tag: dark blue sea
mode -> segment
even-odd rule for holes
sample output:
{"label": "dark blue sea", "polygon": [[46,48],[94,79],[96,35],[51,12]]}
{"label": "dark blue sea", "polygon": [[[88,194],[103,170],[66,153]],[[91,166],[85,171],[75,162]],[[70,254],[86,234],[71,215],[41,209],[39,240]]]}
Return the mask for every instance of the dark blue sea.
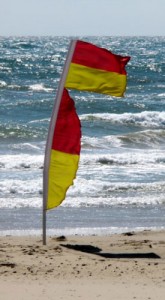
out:
{"label": "dark blue sea", "polygon": [[[165,228],[165,37],[76,37],[108,49],[117,54],[132,56],[127,66],[128,80],[124,99],[89,92],[70,91],[70,95],[74,99],[82,127],[82,148],[79,167],[74,184],[68,191],[65,201],[57,208],[47,213],[47,234],[61,235],[80,234],[88,235],[95,234],[110,234],[129,231],[149,229],[160,229]],[[0,37],[0,44],[0,235],[40,234],[42,230],[42,185],[44,153],[50,118],[60,78],[65,61],[71,37]]]}

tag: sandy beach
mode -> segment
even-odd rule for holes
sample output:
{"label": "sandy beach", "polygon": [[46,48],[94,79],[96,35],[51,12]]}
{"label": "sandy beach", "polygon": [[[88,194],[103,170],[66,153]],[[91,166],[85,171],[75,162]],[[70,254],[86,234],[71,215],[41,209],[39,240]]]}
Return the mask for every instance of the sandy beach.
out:
{"label": "sandy beach", "polygon": [[137,233],[133,232],[106,236],[74,236],[48,237],[46,246],[42,246],[42,238],[37,236],[21,236],[17,237],[9,236],[0,236],[0,299],[4,300],[49,299],[83,299],[87,300],[96,299],[112,300],[124,299],[129,300],[134,299],[145,300],[149,299],[156,300],[164,300],[165,290],[165,231],[145,231]]}

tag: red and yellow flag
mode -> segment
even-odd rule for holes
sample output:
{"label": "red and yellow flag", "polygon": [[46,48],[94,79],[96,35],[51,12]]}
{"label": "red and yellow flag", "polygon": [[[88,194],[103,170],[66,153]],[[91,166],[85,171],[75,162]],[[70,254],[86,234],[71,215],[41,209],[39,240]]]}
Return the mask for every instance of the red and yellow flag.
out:
{"label": "red and yellow flag", "polygon": [[51,120],[49,130],[45,155],[44,167],[43,194],[43,212],[59,205],[65,199],[66,193],[70,185],[72,185],[77,171],[79,161],[81,137],[81,125],[75,109],[74,102],[71,98],[66,88],[88,91],[106,94],[119,97],[123,96],[126,86],[126,72],[125,67],[130,58],[129,56],[124,57],[115,54],[105,49],[83,41],[75,40],[77,41],[72,41],[70,47],[58,89]]}
{"label": "red and yellow flag", "polygon": [[126,87],[126,72],[125,67],[130,58],[129,56],[122,57],[122,56],[114,54],[106,49],[98,47],[92,44],[82,41],[77,40],[74,51],[66,80],[65,85],[66,88],[93,92],[106,94],[118,97],[123,97]]}
{"label": "red and yellow flag", "polygon": [[50,158],[48,178],[48,187],[47,204],[46,209],[50,209],[59,205],[65,198],[66,193],[69,186],[73,184],[73,181],[76,176],[79,161],[80,149],[81,129],[81,125],[75,109],[74,102],[66,89],[64,89],[59,109],[55,128],[52,141],[52,145],[50,153]]}
{"label": "red and yellow flag", "polygon": [[71,98],[66,88],[101,93],[118,97],[123,96],[126,88],[126,72],[125,67],[130,58],[129,56],[122,57],[107,50],[86,42],[77,40],[71,42],[67,57],[62,74],[54,104],[52,115],[50,123],[45,153],[43,176],[43,244],[46,244],[46,210],[59,206],[64,199],[65,199],[66,193],[70,185],[72,185],[78,168],[81,140],[81,125],[75,109],[74,102]]}

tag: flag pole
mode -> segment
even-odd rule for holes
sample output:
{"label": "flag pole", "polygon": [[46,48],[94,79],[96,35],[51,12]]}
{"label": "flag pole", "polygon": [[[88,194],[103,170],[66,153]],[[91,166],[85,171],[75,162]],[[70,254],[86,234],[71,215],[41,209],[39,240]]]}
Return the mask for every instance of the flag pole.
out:
{"label": "flag pole", "polygon": [[59,84],[54,104],[51,118],[49,128],[47,140],[46,144],[44,161],[43,176],[43,245],[46,245],[46,217],[47,207],[48,187],[48,181],[49,171],[50,157],[52,142],[55,127],[58,113],[61,100],[65,84],[66,79],[70,65],[77,41],[76,40],[72,40],[70,44],[70,45],[65,63],[62,74]]}

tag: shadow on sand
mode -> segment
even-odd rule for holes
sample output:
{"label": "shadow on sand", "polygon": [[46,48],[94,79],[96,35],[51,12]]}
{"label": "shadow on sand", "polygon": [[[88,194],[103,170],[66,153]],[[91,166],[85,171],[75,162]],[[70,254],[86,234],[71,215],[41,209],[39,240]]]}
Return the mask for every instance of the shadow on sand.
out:
{"label": "shadow on sand", "polygon": [[116,258],[121,259],[119,258],[136,259],[140,258],[155,259],[159,259],[162,258],[158,255],[152,252],[146,253],[106,253],[102,252],[102,249],[94,246],[88,245],[82,245],[74,244],[76,245],[68,244],[60,244],[60,246],[70,249],[78,251],[92,254],[97,255],[101,257],[108,258]]}

